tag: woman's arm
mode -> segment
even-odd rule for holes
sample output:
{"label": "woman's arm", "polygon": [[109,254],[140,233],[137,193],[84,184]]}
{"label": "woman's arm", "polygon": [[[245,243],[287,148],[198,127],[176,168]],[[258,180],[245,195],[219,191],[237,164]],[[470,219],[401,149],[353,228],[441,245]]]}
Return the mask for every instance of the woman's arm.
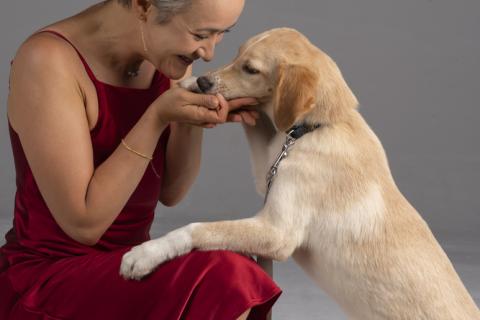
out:
{"label": "woman's arm", "polygon": [[167,206],[173,206],[182,200],[187,193],[193,183],[199,172],[201,160],[201,152],[203,136],[203,128],[174,122],[170,124],[170,137],[167,145],[166,160],[166,166],[164,172],[162,190],[159,199],[161,203]]}
{"label": "woman's arm", "polygon": [[[8,104],[8,115],[12,126],[19,136],[23,149],[40,191],[54,218],[64,232],[77,241],[89,245],[94,245],[113,222],[130,197],[143,176],[149,161],[129,151],[120,144],[107,160],[95,169],[93,163],[93,153],[87,116],[85,110],[85,100],[83,90],[78,80],[83,67],[76,57],[76,53],[68,44],[49,35],[39,34],[28,40],[20,49],[12,66],[11,87]],[[222,122],[217,113],[192,104],[194,103],[204,105],[217,102],[206,96],[194,96],[190,93],[171,89],[151,105],[125,138],[126,142],[136,150],[150,156],[156,147],[160,135],[169,121],[182,119],[188,122]]]}
{"label": "woman's arm", "polygon": [[[162,190],[158,201],[167,206],[174,206],[184,198],[198,175],[201,162],[201,155],[203,132],[203,128],[198,126],[194,126],[177,123],[171,123],[171,132],[167,146],[166,161],[166,165],[164,173]],[[258,115],[256,112],[245,110],[239,112],[238,108],[247,105],[253,105],[257,104],[257,100],[250,98],[245,98],[237,99],[227,102],[222,96],[216,96],[219,100],[221,112],[230,112],[235,111],[240,113],[230,113],[227,118],[230,122],[241,122],[253,126]],[[183,79],[190,77],[192,72],[190,67]],[[177,85],[180,80],[171,82],[172,87]],[[206,127],[212,127],[211,125],[206,124]]]}
{"label": "woman's arm", "polygon": [[[194,181],[198,175],[201,161],[201,152],[203,136],[203,128],[174,122],[170,124],[170,134],[167,146],[165,167],[162,187],[159,200],[164,206],[174,206],[184,198]],[[176,87],[178,82],[191,76],[193,71],[190,65],[183,79],[171,81],[171,87]]]}

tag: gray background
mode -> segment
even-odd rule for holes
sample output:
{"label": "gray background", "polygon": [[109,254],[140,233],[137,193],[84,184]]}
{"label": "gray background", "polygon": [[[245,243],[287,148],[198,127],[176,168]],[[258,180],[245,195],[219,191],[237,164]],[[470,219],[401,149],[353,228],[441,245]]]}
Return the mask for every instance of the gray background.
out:
{"label": "gray background", "polygon": [[[226,63],[233,57],[239,44],[254,34],[273,27],[286,26],[297,28],[336,60],[361,104],[361,112],[382,141],[388,155],[393,174],[401,190],[427,221],[451,259],[476,301],[480,303],[480,215],[480,197],[478,183],[480,179],[479,121],[480,113],[478,98],[480,91],[480,2],[476,0],[396,0],[326,0],[322,1],[288,0],[247,0],[244,13],[236,27],[217,48],[216,57],[211,64],[198,64],[193,71],[198,74]],[[261,206],[262,200],[254,193],[247,146],[240,125],[234,124],[206,131],[201,174],[187,198],[175,208],[158,208],[152,235],[157,236],[186,222],[246,217],[254,214]],[[0,55],[0,103],[2,107],[0,126],[0,233],[4,234],[11,225],[14,196],[14,170],[8,134],[6,115],[9,63],[20,43],[30,34],[40,27],[70,15],[96,2],[92,0],[28,0],[24,1],[4,1],[0,6],[0,37],[2,45]],[[274,309],[274,319],[345,319],[340,310],[290,261],[276,265],[276,279],[285,291]]]}

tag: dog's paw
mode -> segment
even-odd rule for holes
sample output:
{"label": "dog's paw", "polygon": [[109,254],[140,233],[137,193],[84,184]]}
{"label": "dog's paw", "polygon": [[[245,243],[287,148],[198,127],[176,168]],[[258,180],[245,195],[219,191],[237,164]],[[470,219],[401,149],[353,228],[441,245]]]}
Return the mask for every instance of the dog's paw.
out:
{"label": "dog's paw", "polygon": [[154,244],[153,241],[157,241],[160,239],[146,242],[143,244],[134,247],[122,257],[122,260],[120,269],[120,273],[124,278],[129,279],[134,279],[139,280],[145,276],[149,274],[160,264],[165,261],[157,245]]}
{"label": "dog's paw", "polygon": [[120,270],[120,274],[125,278],[138,280],[151,273],[156,267],[164,262],[189,252],[192,248],[192,242],[190,234],[194,224],[175,230],[163,237],[153,240],[148,241],[140,245],[134,247],[123,256]]}

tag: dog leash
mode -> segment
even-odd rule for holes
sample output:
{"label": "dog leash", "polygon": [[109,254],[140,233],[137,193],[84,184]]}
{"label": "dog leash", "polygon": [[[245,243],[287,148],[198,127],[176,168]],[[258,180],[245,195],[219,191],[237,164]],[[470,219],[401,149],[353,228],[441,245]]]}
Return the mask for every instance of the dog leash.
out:
{"label": "dog leash", "polygon": [[281,151],[278,155],[272,166],[267,174],[266,178],[267,188],[265,196],[264,203],[266,202],[269,192],[273,183],[274,177],[276,176],[280,162],[288,156],[288,152],[290,148],[294,145],[297,140],[307,133],[311,132],[321,127],[321,124],[315,124],[311,126],[304,124],[300,124],[292,127],[286,133],[287,135]]}

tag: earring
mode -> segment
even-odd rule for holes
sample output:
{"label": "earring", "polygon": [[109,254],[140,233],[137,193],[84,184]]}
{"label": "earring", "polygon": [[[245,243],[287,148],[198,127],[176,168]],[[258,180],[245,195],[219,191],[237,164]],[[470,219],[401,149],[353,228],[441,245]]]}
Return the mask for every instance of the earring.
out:
{"label": "earring", "polygon": [[145,52],[148,52],[147,46],[146,44],[145,37],[143,29],[142,21],[141,20],[139,21],[140,25],[141,37],[143,45],[143,48]]}

